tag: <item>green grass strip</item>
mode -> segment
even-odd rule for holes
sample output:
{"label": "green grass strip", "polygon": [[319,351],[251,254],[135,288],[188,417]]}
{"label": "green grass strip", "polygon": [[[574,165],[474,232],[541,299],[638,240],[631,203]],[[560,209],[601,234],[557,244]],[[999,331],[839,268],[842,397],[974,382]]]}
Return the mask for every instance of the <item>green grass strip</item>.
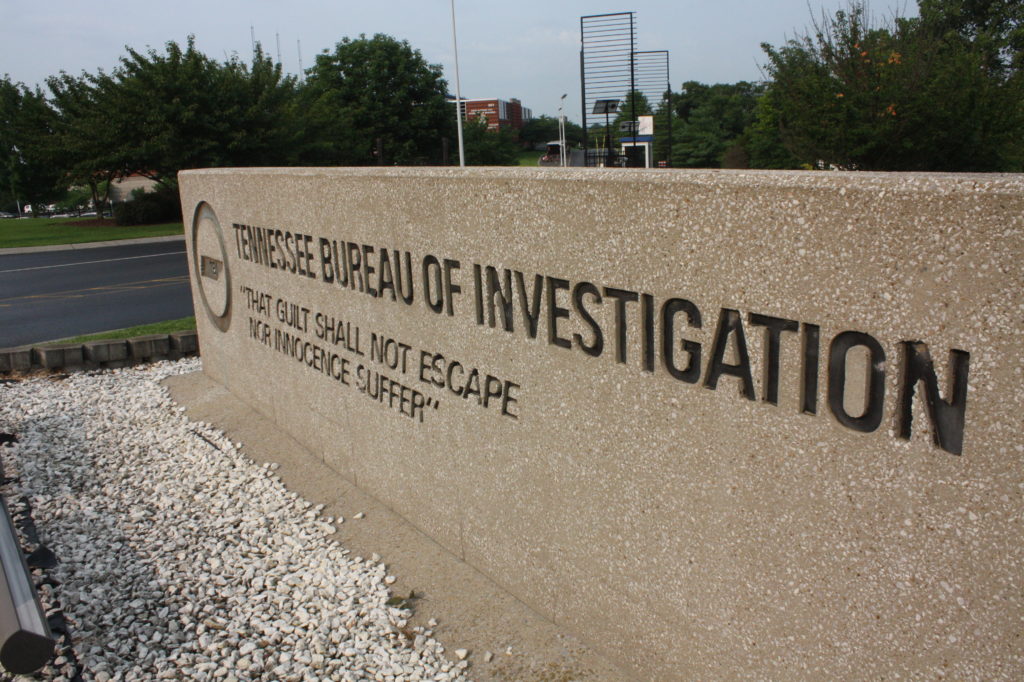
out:
{"label": "green grass strip", "polygon": [[28,247],[86,243],[92,242],[176,235],[184,234],[182,222],[152,225],[134,226],[118,226],[109,218],[102,224],[77,225],[72,224],[82,219],[72,218],[27,218],[25,219],[0,219],[0,248]]}
{"label": "green grass strip", "polygon": [[537,167],[539,158],[545,153],[541,151],[534,151],[524,151],[519,153],[518,161],[520,166],[524,166]]}
{"label": "green grass strip", "polygon": [[75,344],[98,340],[126,339],[138,336],[153,334],[169,334],[181,331],[195,330],[195,316],[190,316],[183,318],[116,330],[52,341],[40,345]]}

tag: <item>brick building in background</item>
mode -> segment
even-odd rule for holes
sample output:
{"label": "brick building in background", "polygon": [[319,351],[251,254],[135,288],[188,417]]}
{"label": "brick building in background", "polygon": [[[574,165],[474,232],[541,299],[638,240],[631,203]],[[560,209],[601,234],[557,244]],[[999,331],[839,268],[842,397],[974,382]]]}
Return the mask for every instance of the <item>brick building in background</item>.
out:
{"label": "brick building in background", "polygon": [[532,111],[522,106],[520,100],[514,98],[509,101],[493,98],[462,100],[462,112],[465,120],[472,120],[484,115],[490,130],[510,129],[520,130],[526,122],[532,119]]}
{"label": "brick building in background", "polygon": [[118,178],[111,183],[110,192],[110,199],[115,202],[124,202],[132,200],[132,191],[140,188],[148,192],[155,190],[157,183],[149,177],[138,173],[131,173],[131,174]]}

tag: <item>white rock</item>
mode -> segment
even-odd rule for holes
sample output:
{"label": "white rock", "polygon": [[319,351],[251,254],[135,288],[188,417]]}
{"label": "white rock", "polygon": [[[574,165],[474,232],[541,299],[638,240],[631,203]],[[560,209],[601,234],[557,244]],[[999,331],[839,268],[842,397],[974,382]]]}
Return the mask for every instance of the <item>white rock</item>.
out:
{"label": "white rock", "polygon": [[201,361],[190,359],[114,371],[73,374],[64,381],[31,380],[0,385],[0,430],[19,434],[19,445],[4,454],[5,496],[31,499],[35,523],[61,562],[50,572],[58,584],[51,597],[60,603],[82,637],[72,645],[88,676],[101,682],[116,679],[366,679],[376,669],[384,679],[467,679],[464,671],[442,656],[443,648],[424,631],[411,642],[395,635],[400,620],[390,621],[387,586],[396,582],[373,553],[369,562],[349,560],[349,552],[327,538],[343,520],[317,517],[322,510],[285,489],[276,474],[278,463],[257,466],[240,453],[241,446],[208,424],[190,421],[157,383],[167,376],[198,370]]}
{"label": "white rock", "polygon": [[466,649],[456,649],[454,652],[457,657],[461,660],[465,660],[469,654],[469,651]]}

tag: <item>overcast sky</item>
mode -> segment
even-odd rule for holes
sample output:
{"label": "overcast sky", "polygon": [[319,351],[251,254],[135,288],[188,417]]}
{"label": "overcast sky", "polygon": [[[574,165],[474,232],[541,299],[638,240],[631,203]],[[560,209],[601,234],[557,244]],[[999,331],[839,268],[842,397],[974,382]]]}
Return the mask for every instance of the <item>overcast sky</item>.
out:
{"label": "overcast sky", "polygon": [[[303,65],[308,69],[317,53],[333,47],[342,37],[385,33],[410,42],[430,62],[442,65],[452,93],[455,85],[449,0],[172,0],[168,2],[90,0],[0,0],[0,72],[31,86],[62,70],[75,74],[113,69],[127,44],[135,49],[158,48],[171,40],[183,43],[193,33],[200,51],[220,61],[233,53],[247,59],[251,54],[251,28],[270,56],[279,54],[286,72],[299,73],[299,40]],[[580,120],[579,23],[580,15],[636,11],[637,50],[669,50],[672,87],[690,79],[707,83],[761,80],[762,41],[778,45],[807,27],[812,17],[846,6],[845,0],[511,0],[455,0],[462,97],[517,97],[536,114],[556,115],[561,94],[567,92],[566,109],[569,117]],[[888,19],[896,8],[903,14],[916,14],[916,1],[876,0],[870,5],[876,18]]]}

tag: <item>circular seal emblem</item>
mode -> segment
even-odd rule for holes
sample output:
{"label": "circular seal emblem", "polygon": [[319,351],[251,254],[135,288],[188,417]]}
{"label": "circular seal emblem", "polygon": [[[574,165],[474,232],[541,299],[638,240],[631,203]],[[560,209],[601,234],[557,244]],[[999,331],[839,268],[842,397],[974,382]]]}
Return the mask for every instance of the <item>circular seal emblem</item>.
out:
{"label": "circular seal emblem", "polygon": [[222,331],[227,331],[231,321],[231,280],[224,237],[219,221],[213,209],[207,202],[203,201],[197,205],[193,218],[191,232],[193,250],[192,254],[194,271],[197,275],[198,286],[202,303],[211,322]]}

